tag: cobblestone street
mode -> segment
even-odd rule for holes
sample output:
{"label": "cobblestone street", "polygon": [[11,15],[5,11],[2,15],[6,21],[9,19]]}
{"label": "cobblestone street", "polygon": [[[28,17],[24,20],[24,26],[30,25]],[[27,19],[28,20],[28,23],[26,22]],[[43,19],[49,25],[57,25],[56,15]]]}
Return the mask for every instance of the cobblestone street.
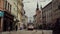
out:
{"label": "cobblestone street", "polygon": [[30,31],[22,30],[20,31],[15,31],[11,32],[13,31],[9,32],[4,32],[1,34],[52,34],[52,31],[50,30],[43,30],[43,33],[42,30],[39,30],[35,31],[37,30]]}

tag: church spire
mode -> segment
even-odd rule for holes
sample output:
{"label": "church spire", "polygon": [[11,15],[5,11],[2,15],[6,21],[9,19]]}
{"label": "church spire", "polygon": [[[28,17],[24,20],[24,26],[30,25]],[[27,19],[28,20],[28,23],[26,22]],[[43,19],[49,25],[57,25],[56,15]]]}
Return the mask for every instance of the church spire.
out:
{"label": "church spire", "polygon": [[37,6],[36,10],[39,10],[38,2],[37,1]]}
{"label": "church spire", "polygon": [[38,1],[37,4],[37,9],[39,6],[38,5]]}
{"label": "church spire", "polygon": [[40,5],[40,9],[42,10],[42,5]]}

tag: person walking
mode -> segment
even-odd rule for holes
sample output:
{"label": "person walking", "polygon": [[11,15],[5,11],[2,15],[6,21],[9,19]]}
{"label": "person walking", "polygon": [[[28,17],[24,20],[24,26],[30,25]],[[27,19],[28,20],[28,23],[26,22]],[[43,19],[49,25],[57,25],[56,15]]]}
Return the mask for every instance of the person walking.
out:
{"label": "person walking", "polygon": [[16,32],[18,28],[16,24]]}

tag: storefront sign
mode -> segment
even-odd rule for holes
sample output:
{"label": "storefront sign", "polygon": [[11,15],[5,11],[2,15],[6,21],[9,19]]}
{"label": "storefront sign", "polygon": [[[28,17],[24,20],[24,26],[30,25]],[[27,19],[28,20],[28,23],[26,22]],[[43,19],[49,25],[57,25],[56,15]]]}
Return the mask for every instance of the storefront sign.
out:
{"label": "storefront sign", "polygon": [[0,11],[0,17],[3,17],[4,16],[4,12],[2,11]]}

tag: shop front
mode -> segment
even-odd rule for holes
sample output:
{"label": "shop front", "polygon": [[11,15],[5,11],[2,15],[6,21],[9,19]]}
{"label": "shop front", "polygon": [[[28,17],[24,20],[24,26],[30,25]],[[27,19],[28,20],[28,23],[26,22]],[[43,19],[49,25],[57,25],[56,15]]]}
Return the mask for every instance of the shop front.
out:
{"label": "shop front", "polygon": [[3,20],[4,12],[0,10],[0,33],[2,30],[2,25],[3,21],[2,23]]}
{"label": "shop front", "polygon": [[14,17],[14,16],[9,13],[5,11],[0,11],[0,31],[8,31],[8,30],[12,31],[13,29]]}

